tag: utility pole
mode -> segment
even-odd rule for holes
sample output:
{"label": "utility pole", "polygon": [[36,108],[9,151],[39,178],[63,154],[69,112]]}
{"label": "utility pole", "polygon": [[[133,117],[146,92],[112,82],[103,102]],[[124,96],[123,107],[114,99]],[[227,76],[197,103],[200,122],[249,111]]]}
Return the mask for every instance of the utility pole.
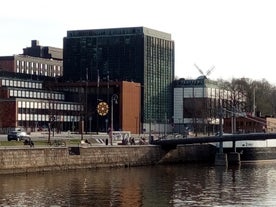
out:
{"label": "utility pole", "polygon": [[113,107],[113,103],[114,101],[116,105],[118,102],[118,96],[117,94],[113,94],[111,98],[111,125],[110,140],[110,144],[113,145],[112,139],[113,139],[114,122],[113,117],[114,111]]}
{"label": "utility pole", "polygon": [[[220,128],[219,133],[219,137],[221,137],[222,139],[223,133],[223,125],[222,121],[223,117],[223,112],[222,105],[220,104],[219,119],[219,126]],[[219,142],[219,153],[223,153],[223,142],[221,142],[223,141]]]}
{"label": "utility pole", "polygon": [[[97,69],[97,95],[96,93],[97,97],[97,100],[96,101],[98,106],[99,98],[99,84],[100,80],[99,69]],[[96,124],[97,126],[96,125],[97,130],[97,134],[99,134],[99,115],[97,112],[97,117]]]}

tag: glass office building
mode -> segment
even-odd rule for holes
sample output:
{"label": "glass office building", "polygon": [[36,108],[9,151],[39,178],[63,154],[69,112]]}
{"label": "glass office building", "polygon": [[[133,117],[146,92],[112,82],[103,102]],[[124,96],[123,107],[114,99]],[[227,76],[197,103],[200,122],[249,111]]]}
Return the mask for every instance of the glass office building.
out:
{"label": "glass office building", "polygon": [[64,48],[63,52],[64,64],[64,81],[108,81],[131,81],[141,83],[142,89],[141,105],[142,111],[141,117],[143,124],[143,129],[148,130],[151,124],[159,124],[159,130],[165,129],[161,125],[165,125],[169,123],[172,117],[173,109],[173,96],[172,83],[174,79],[174,42],[171,38],[170,34],[151,29],[144,27],[133,27],[129,28],[120,28],[106,29],[84,30],[68,31],[67,35],[64,39]]}

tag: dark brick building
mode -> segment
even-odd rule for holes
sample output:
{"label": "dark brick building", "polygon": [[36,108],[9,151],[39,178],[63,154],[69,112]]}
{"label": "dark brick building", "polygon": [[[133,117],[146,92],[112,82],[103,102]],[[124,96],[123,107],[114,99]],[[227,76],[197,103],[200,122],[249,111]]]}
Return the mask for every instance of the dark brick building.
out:
{"label": "dark brick building", "polygon": [[32,40],[31,45],[31,47],[29,47],[23,48],[23,55],[35,57],[39,57],[41,58],[59,60],[63,60],[63,50],[60,48],[53,47],[47,46],[40,46],[38,40]]}
{"label": "dark brick building", "polygon": [[[94,82],[89,81],[87,82],[61,82],[57,83],[49,82],[45,84],[60,91],[63,91],[68,101],[81,103],[83,107],[83,110],[79,112],[79,116],[84,120],[84,131],[97,131],[106,132],[111,125],[111,118],[112,114],[111,107],[113,103],[113,127],[115,131],[123,130],[124,131],[129,131],[132,133],[138,134],[142,131],[141,120],[141,85],[138,83],[124,81]],[[102,103],[104,108],[101,110],[107,110],[99,112],[99,107]],[[116,95],[118,98],[116,101],[112,100],[112,95]]]}
{"label": "dark brick building", "polygon": [[84,30],[68,31],[67,35],[64,39],[64,49],[63,53],[64,63],[64,72],[63,81],[96,81],[98,80],[108,82],[109,80],[116,81],[132,81],[141,84],[142,88],[141,105],[142,109],[141,118],[143,124],[143,128],[149,131],[151,123],[167,124],[167,119],[171,119],[173,110],[172,93],[172,83],[174,79],[174,42],[171,38],[171,34],[143,27],[132,27],[128,28],[99,29],[89,30]]}

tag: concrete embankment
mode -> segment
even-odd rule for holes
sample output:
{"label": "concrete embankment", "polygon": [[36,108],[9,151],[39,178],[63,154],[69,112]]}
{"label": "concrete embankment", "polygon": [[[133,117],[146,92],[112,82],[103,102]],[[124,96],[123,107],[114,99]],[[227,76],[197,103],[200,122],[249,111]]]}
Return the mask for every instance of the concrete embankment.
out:
{"label": "concrete embankment", "polygon": [[83,168],[117,167],[125,167],[171,163],[200,162],[213,162],[215,155],[215,147],[207,144],[187,145],[179,146],[175,149],[167,150],[162,149],[160,146],[146,145],[139,146],[137,145],[108,146],[74,147],[62,147],[30,148],[10,148],[0,149],[0,174],[21,173],[38,172],[42,172],[56,170],[71,170]]}

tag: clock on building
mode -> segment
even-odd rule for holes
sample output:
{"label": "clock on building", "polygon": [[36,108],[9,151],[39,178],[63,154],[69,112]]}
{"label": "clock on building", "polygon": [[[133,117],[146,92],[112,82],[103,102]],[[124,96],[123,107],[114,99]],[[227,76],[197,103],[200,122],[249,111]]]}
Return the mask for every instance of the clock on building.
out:
{"label": "clock on building", "polygon": [[104,116],[107,115],[108,111],[109,111],[109,107],[107,103],[105,102],[102,102],[98,103],[97,107],[97,111],[100,116]]}

